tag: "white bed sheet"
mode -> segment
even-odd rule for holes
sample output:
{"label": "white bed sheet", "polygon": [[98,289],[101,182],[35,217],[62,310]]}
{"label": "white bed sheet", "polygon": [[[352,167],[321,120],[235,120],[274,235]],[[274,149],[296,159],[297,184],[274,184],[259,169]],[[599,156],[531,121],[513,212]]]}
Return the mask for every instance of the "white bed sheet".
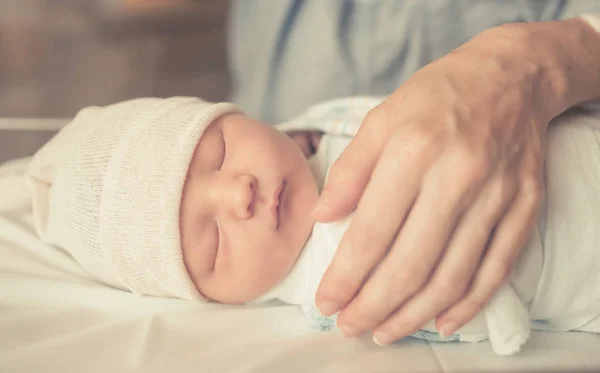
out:
{"label": "white bed sheet", "polygon": [[188,372],[411,372],[600,370],[600,336],[581,333],[534,333],[530,342],[519,355],[512,357],[495,356],[487,342],[472,345],[456,343],[434,344],[408,339],[389,347],[377,347],[366,334],[363,338],[346,339],[336,332],[318,333],[311,331],[306,318],[297,307],[278,304],[238,307],[193,303],[174,299],[140,298],[128,293],[103,286],[90,279],[72,259],[58,249],[41,243],[34,234],[29,211],[0,214],[0,372]]}

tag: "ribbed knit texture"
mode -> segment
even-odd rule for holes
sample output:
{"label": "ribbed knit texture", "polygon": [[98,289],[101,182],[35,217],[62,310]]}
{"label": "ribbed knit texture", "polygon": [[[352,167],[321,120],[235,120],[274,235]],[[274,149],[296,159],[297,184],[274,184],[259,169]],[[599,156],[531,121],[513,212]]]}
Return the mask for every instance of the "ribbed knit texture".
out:
{"label": "ribbed knit texture", "polygon": [[48,193],[36,191],[37,196],[49,196],[33,202],[34,214],[39,216],[36,226],[42,238],[65,249],[96,278],[108,284],[142,295],[174,297],[186,299],[203,299],[189,277],[183,261],[179,228],[179,214],[183,188],[188,168],[196,146],[205,128],[219,116],[238,110],[234,105],[227,103],[213,104],[191,97],[176,97],[167,99],[147,98],[128,101],[101,108],[86,108],[38,153],[31,164],[43,164],[50,153],[55,160],[42,168],[46,174],[36,180],[36,171],[31,172],[33,188],[49,188]]}

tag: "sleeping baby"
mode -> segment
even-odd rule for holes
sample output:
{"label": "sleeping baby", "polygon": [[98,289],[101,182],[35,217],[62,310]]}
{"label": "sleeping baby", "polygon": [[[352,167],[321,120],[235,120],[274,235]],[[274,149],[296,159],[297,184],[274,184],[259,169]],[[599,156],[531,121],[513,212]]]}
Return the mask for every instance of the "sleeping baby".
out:
{"label": "sleeping baby", "polygon": [[[352,217],[333,223],[315,223],[309,214],[326,179],[328,169],[354,136],[365,114],[384,98],[360,97],[336,100],[316,105],[298,117],[274,127],[249,118],[230,103],[211,104],[196,98],[178,97],[166,99],[151,98],[137,99],[108,106],[85,108],[34,156],[28,168],[27,185],[31,195],[36,230],[41,239],[66,251],[96,279],[108,285],[138,294],[235,304],[265,302],[275,299],[302,307],[317,329],[325,330],[335,327],[334,318],[321,317],[313,304],[317,288]],[[546,164],[546,201],[528,243],[509,280],[476,318],[449,337],[439,335],[431,322],[413,336],[429,340],[474,342],[489,339],[497,354],[513,354],[527,341],[531,327],[539,330],[600,332],[600,250],[595,246],[600,237],[596,216],[600,211],[600,117],[579,112],[562,115],[549,128]]]}

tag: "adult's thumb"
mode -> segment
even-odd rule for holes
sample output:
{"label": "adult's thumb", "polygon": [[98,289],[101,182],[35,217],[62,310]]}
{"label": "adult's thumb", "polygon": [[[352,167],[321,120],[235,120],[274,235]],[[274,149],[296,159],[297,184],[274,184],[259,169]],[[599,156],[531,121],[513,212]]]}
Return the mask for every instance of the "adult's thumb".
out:
{"label": "adult's thumb", "polygon": [[354,138],[331,167],[324,189],[314,207],[311,214],[315,220],[322,222],[328,222],[340,219],[352,212],[356,207],[370,179],[373,170],[380,156],[385,144],[385,135],[378,124],[373,122],[377,116],[368,114],[365,118],[361,127]]}

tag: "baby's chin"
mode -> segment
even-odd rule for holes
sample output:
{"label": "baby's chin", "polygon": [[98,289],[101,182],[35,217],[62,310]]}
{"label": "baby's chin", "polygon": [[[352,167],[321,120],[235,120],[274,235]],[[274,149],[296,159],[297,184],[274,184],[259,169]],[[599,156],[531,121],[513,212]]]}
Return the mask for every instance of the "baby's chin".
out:
{"label": "baby's chin", "polygon": [[311,228],[304,238],[300,245],[293,245],[295,246],[286,248],[285,254],[290,254],[287,256],[279,260],[278,263],[273,263],[266,267],[271,268],[277,268],[277,270],[266,270],[262,272],[268,276],[263,278],[264,282],[262,283],[261,290],[244,302],[246,303],[256,301],[263,297],[268,293],[275,289],[279,285],[288,277],[296,265],[312,233],[312,224]]}
{"label": "baby's chin", "polygon": [[251,303],[259,299],[272,290],[284,280],[290,273],[296,264],[301,253],[310,234],[309,234],[299,247],[297,246],[292,247],[282,244],[277,252],[273,252],[262,260],[254,262],[255,264],[260,262],[260,265],[252,265],[246,273],[238,272],[234,274],[223,274],[228,280],[222,281],[223,277],[209,279],[210,283],[205,282],[203,286],[198,287],[198,290],[207,297],[219,303],[236,305],[238,304]]}
{"label": "baby's chin", "polygon": [[278,286],[289,275],[296,264],[310,236],[312,228],[300,244],[292,247],[283,245],[283,250],[278,253],[273,253],[279,255],[270,255],[269,260],[264,262],[259,271],[254,271],[253,275],[245,276],[241,276],[239,283],[244,285],[237,288],[235,293],[221,294],[213,299],[221,303],[228,304],[237,304],[252,303],[257,301]]}

